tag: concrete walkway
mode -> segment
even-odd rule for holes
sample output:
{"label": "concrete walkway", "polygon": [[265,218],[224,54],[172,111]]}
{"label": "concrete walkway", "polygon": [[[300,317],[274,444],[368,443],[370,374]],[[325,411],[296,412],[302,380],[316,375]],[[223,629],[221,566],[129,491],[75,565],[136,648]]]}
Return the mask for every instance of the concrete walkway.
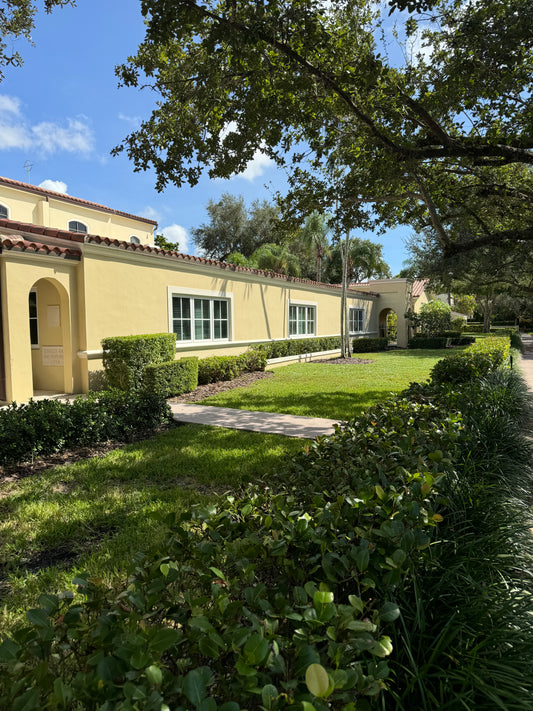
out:
{"label": "concrete walkway", "polygon": [[533,393],[533,336],[522,334],[522,340],[524,344],[525,350],[519,365],[519,368],[528,386],[529,390]]}
{"label": "concrete walkway", "polygon": [[235,429],[240,429],[257,432],[275,434],[310,439],[314,439],[319,436],[333,434],[335,425],[338,421],[327,419],[265,412],[244,410],[200,405],[176,403],[170,403],[174,419],[178,422],[210,425]]}

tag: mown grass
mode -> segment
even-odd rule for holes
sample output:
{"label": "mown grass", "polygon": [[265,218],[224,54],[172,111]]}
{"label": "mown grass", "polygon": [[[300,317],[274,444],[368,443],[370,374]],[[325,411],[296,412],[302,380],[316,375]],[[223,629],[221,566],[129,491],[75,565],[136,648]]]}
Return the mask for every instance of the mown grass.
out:
{"label": "mown grass", "polygon": [[237,490],[251,481],[268,477],[282,461],[306,447],[306,440],[218,428],[189,425],[172,429],[153,438],[111,452],[105,456],[51,469],[37,475],[0,483],[0,624],[6,632],[22,619],[22,611],[34,605],[40,592],[55,592],[70,588],[72,578],[82,572],[102,578],[112,586],[122,582],[134,555],[164,540],[165,530],[163,519],[168,514],[185,510],[195,503],[206,502],[217,493]]}
{"label": "mown grass", "polygon": [[426,380],[433,365],[447,353],[442,350],[401,350],[388,352],[356,354],[360,358],[374,361],[368,364],[347,364],[303,363],[274,368],[274,377],[261,380],[244,389],[239,388],[227,391],[203,400],[202,404],[251,410],[348,420],[364,411],[373,404],[384,400],[392,393],[398,393],[407,387],[410,382],[421,382]]}

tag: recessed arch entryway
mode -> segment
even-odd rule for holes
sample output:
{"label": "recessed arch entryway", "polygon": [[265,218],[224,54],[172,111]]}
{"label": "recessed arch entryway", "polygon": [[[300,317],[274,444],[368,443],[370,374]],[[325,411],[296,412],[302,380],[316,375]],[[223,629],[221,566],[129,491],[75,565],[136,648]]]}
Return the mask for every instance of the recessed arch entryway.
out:
{"label": "recessed arch entryway", "polygon": [[70,311],[69,296],[63,285],[57,279],[45,277],[38,280],[33,284],[28,294],[28,309],[30,324],[30,342],[32,363],[33,395],[59,393],[71,393],[73,380],[72,361],[72,339],[70,325]]}
{"label": "recessed arch entryway", "polygon": [[380,311],[379,318],[379,337],[387,337],[392,341],[396,341],[397,337],[397,314],[395,310],[391,308],[385,308]]}

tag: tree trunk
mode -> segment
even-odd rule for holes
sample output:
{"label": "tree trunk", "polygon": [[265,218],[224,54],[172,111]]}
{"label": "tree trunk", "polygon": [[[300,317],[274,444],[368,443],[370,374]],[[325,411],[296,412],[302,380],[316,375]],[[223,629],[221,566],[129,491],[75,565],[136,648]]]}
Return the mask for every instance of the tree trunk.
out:
{"label": "tree trunk", "polygon": [[347,231],[344,245],[340,243],[340,247],[342,266],[342,282],[341,305],[341,357],[345,358],[350,356],[349,330],[347,300],[348,276],[349,235]]}

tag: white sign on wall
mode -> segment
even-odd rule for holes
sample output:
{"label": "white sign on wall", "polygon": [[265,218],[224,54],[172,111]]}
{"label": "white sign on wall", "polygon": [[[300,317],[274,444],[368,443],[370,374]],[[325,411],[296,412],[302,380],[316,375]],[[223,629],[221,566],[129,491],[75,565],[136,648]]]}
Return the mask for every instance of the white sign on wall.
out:
{"label": "white sign on wall", "polygon": [[47,305],[47,323],[49,327],[60,327],[60,305]]}
{"label": "white sign on wall", "polygon": [[42,358],[42,366],[63,366],[64,362],[63,353],[63,346],[41,346]]}

